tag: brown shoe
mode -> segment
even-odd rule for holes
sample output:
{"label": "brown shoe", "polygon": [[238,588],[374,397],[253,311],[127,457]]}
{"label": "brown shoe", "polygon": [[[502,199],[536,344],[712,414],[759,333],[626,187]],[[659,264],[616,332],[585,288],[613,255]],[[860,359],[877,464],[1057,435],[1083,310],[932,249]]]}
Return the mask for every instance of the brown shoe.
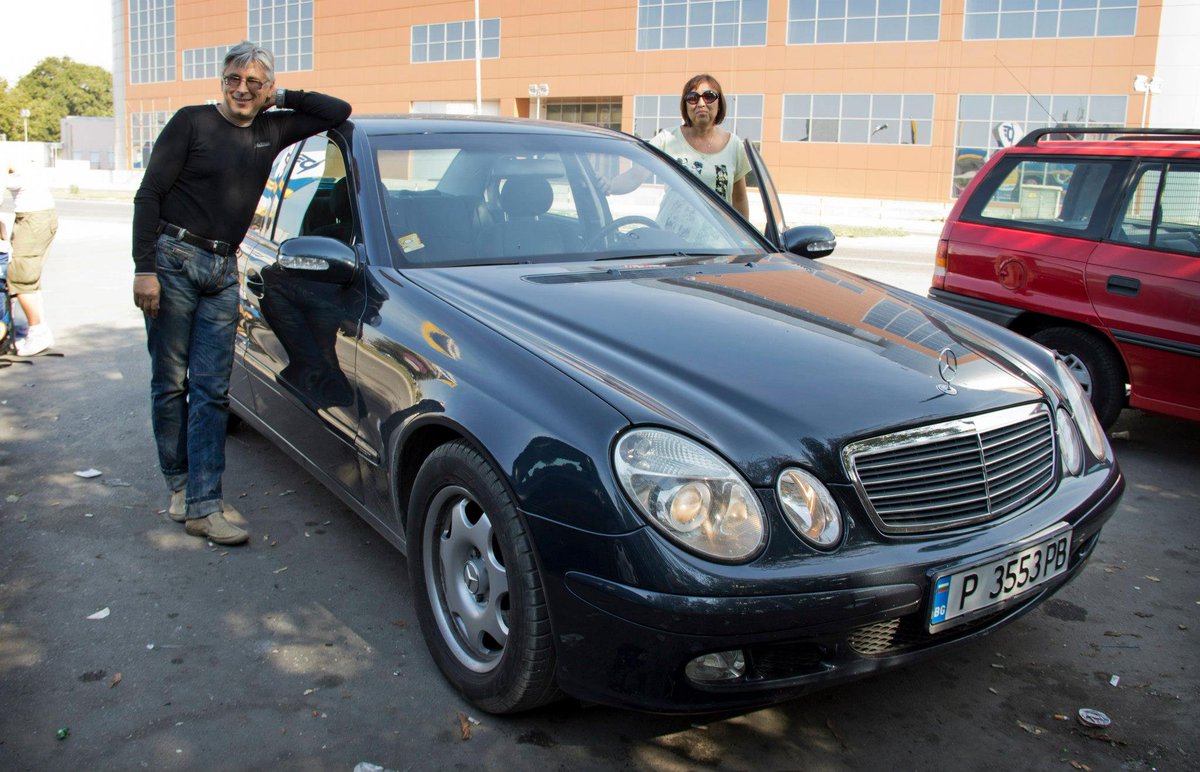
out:
{"label": "brown shoe", "polygon": [[181,490],[172,492],[170,503],[167,512],[168,516],[175,522],[181,523],[185,522],[187,509],[185,494],[185,490]]}
{"label": "brown shoe", "polygon": [[189,535],[206,538],[215,543],[225,545],[237,545],[245,543],[250,538],[247,531],[228,522],[223,512],[217,512],[203,518],[192,518],[186,520],[185,529]]}

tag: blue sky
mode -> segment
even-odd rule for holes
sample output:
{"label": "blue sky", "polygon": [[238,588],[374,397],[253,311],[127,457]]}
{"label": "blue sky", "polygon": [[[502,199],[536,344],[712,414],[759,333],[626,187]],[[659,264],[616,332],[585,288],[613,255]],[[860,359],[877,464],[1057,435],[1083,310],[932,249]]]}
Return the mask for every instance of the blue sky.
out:
{"label": "blue sky", "polygon": [[112,72],[112,14],[113,4],[111,0],[4,0],[4,9],[0,16],[5,35],[0,43],[0,78],[6,79],[10,86],[47,56],[69,57],[82,63],[98,65]]}

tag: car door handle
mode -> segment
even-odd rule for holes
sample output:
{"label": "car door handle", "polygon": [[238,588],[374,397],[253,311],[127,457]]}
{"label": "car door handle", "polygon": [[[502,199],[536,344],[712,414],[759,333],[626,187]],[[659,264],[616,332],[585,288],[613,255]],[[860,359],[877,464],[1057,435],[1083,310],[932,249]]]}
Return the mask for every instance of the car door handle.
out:
{"label": "car door handle", "polygon": [[247,270],[245,276],[245,284],[248,291],[257,297],[262,298],[264,291],[264,287],[263,280],[258,270]]}
{"label": "car door handle", "polygon": [[1130,297],[1136,297],[1140,290],[1140,281],[1134,278],[1117,275],[1113,275],[1107,278],[1106,288],[1109,293]]}

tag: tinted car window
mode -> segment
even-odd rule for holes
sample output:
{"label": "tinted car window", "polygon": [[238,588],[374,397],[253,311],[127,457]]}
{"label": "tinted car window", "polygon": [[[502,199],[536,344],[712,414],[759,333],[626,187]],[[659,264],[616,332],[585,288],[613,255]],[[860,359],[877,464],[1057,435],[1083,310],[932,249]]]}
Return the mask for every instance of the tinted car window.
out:
{"label": "tinted car window", "polygon": [[[400,267],[629,257],[669,253],[743,255],[762,253],[761,241],[686,173],[671,162],[635,143],[603,137],[583,136],[457,134],[426,135],[409,134],[374,137],[374,158],[381,186],[394,263]],[[644,180],[630,192],[612,193],[609,184],[612,177],[634,169]]]}
{"label": "tinted car window", "polygon": [[[324,235],[349,241],[348,197],[344,199],[345,208],[338,201],[338,182],[346,176],[344,157],[336,145],[321,135],[308,139],[303,145],[286,185],[275,228],[274,239],[277,243],[299,235]],[[337,229],[341,222],[345,223],[345,229]]]}
{"label": "tinted car window", "polygon": [[1191,254],[1200,254],[1200,166],[1175,164],[1147,164],[1139,169],[1111,236],[1114,241],[1135,245]]}
{"label": "tinted car window", "polygon": [[1036,158],[1017,158],[996,167],[980,188],[968,212],[974,211],[975,217],[986,220],[1004,220],[1018,226],[1077,234],[1091,229],[1103,212],[1100,206],[1105,189],[1115,178],[1116,163],[1105,160],[1076,159],[1048,160],[1044,156]]}

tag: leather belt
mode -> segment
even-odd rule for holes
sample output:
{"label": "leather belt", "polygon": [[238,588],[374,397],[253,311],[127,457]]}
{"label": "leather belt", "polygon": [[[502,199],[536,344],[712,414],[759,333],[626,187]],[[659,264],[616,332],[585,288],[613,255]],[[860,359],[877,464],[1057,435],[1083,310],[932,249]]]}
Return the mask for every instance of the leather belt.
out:
{"label": "leather belt", "polygon": [[227,257],[234,251],[232,246],[228,243],[223,241],[207,239],[170,223],[164,221],[159,224],[159,233],[164,233],[181,241],[206,250],[223,257]]}

